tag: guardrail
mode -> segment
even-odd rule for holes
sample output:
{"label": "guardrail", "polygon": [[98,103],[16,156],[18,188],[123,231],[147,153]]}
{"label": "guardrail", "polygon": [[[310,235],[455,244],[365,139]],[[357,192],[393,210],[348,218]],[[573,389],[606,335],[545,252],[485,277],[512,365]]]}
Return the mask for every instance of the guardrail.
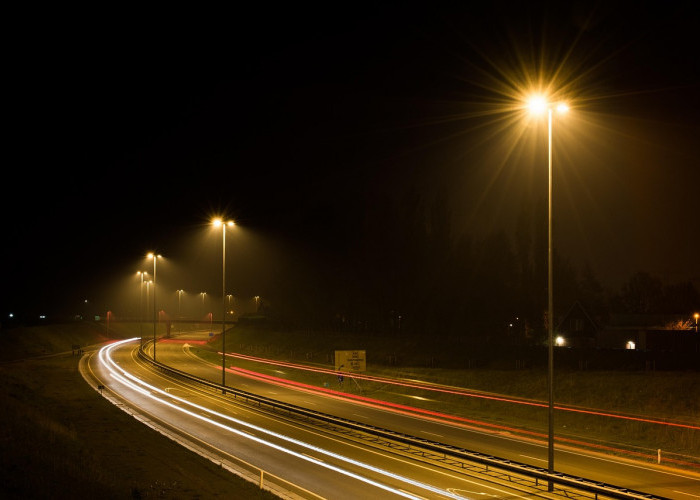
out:
{"label": "guardrail", "polygon": [[[555,472],[550,474],[547,469],[512,461],[457,447],[408,435],[319,412],[226,386],[192,375],[154,360],[144,352],[144,344],[139,347],[139,357],[161,370],[220,392],[268,407],[273,410],[304,417],[336,426],[370,435],[404,445],[413,450],[420,449],[442,455],[443,460],[451,460],[458,459],[483,466],[487,472],[491,468],[526,477],[532,478],[538,487],[540,481],[591,493],[596,500],[600,494],[606,498],[644,500],[671,500],[666,498],[562,473]],[[154,342],[150,339],[146,344]]]}

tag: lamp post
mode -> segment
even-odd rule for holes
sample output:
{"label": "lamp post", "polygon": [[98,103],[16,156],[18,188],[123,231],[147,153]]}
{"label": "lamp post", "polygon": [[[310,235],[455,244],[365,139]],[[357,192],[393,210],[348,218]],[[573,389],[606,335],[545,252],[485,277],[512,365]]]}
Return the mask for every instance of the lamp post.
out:
{"label": "lamp post", "polygon": [[[177,289],[178,297],[178,325],[180,321],[181,323],[181,297],[183,292],[184,294],[184,290],[180,289],[178,291]],[[182,333],[181,326],[180,328],[180,332]]]}
{"label": "lamp post", "polygon": [[[553,396],[553,354],[554,338],[553,333],[554,327],[553,304],[553,258],[552,235],[552,188],[553,184],[552,165],[552,135],[553,109],[561,113],[568,111],[568,106],[562,102],[554,105],[541,96],[537,96],[530,99],[528,106],[533,113],[540,113],[546,110],[548,119],[548,258],[548,283],[547,287],[548,293],[547,323],[548,335],[548,439],[548,471],[551,475],[554,471],[554,435],[553,415],[554,411]],[[553,492],[553,483],[549,480],[548,490]]]}
{"label": "lamp post", "polygon": [[140,339],[140,343],[141,347],[143,343],[143,333],[142,329],[143,325],[142,326],[143,318],[143,291],[144,277],[146,273],[142,271],[137,271],[137,274],[140,275],[140,289],[139,312],[139,321]]}
{"label": "lamp post", "polygon": [[146,316],[148,316],[148,309],[149,307],[148,302],[150,295],[150,286],[153,282],[152,280],[148,280],[146,283]]}
{"label": "lamp post", "polygon": [[225,318],[226,316],[226,288],[225,284],[226,268],[226,226],[232,227],[236,224],[230,220],[224,222],[221,218],[216,218],[212,221],[213,227],[222,227],[222,314],[223,312],[222,321],[222,387],[225,394],[225,378],[226,368],[225,364],[226,348],[225,340],[226,324]]}
{"label": "lamp post", "polygon": [[698,320],[700,317],[700,313],[696,313],[694,314],[695,322],[695,332],[698,333]]}
{"label": "lamp post", "polygon": [[153,260],[153,325],[153,360],[156,361],[156,320],[157,316],[156,297],[156,285],[157,259],[162,257],[161,255],[157,255],[151,252],[147,256],[148,258]]}
{"label": "lamp post", "polygon": [[200,292],[200,295],[202,299],[202,307],[201,314],[204,315],[205,308],[204,307],[204,299],[205,301],[206,292]]}

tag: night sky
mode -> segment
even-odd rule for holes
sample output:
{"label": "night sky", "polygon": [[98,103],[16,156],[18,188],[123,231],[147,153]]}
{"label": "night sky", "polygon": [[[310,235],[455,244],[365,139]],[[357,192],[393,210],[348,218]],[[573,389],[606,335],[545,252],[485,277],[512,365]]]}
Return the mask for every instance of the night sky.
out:
{"label": "night sky", "polygon": [[[572,110],[554,122],[554,246],[577,265],[588,263],[604,286],[616,289],[636,271],[647,271],[667,282],[693,281],[700,288],[700,163],[698,17],[686,1],[654,8],[631,2],[563,2],[556,8],[501,2],[476,7],[467,2],[426,2],[383,6],[329,3],[306,7],[267,5],[217,11],[65,10],[17,13],[5,52],[5,124],[2,211],[2,313],[65,312],[85,298],[108,303],[103,286],[146,267],[141,257],[153,248],[190,271],[193,288],[220,286],[216,242],[199,240],[211,215],[224,212],[237,221],[249,249],[231,257],[230,265],[246,268],[240,294],[254,294],[256,278],[274,287],[274,269],[330,252],[338,254],[362,217],[380,216],[382,199],[416,192],[428,207],[440,200],[449,206],[451,233],[481,235],[500,230],[513,233],[520,212],[541,207],[547,196],[546,120],[525,122],[518,99],[527,85],[560,89]],[[277,264],[262,264],[268,251]]]}

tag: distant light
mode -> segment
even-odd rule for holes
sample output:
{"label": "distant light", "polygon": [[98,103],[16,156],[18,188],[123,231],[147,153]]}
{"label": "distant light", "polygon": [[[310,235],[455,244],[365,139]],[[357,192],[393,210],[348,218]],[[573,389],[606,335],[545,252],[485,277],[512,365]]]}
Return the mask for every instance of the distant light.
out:
{"label": "distant light", "polygon": [[219,227],[225,224],[225,225],[229,226],[233,226],[235,225],[234,221],[230,220],[224,222],[222,218],[214,218],[212,221],[212,225],[215,227]]}
{"label": "distant light", "polygon": [[562,346],[565,344],[565,340],[563,337],[559,336],[557,336],[555,340],[556,345],[558,346]]}
{"label": "distant light", "polygon": [[626,345],[626,349],[632,350],[636,349],[636,345],[635,342],[630,340],[631,341],[628,341]]}
{"label": "distant light", "polygon": [[46,316],[44,315],[40,315],[39,318],[42,319],[46,319]]}
{"label": "distant light", "polygon": [[9,313],[9,318],[13,318],[14,316],[14,314],[13,313]]}

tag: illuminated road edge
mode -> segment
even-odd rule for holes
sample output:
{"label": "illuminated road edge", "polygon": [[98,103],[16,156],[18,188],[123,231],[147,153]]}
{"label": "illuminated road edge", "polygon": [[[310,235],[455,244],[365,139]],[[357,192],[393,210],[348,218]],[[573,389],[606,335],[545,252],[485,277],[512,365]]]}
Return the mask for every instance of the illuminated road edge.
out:
{"label": "illuminated road edge", "polygon": [[423,498],[404,491],[399,490],[344,469],[324,462],[238,430],[164,400],[151,393],[156,393],[217,417],[294,444],[333,458],[340,460],[427,491],[450,498],[459,499],[465,499],[465,497],[370,465],[268,430],[215,411],[170,394],[163,390],[146,383],[117,365],[111,358],[111,351],[116,348],[126,343],[140,340],[136,338],[131,338],[113,343],[100,349],[99,354],[99,359],[102,364],[117,381],[160,404],[164,405],[244,438],[249,439],[263,445],[326,468],[403,497],[418,500]]}

